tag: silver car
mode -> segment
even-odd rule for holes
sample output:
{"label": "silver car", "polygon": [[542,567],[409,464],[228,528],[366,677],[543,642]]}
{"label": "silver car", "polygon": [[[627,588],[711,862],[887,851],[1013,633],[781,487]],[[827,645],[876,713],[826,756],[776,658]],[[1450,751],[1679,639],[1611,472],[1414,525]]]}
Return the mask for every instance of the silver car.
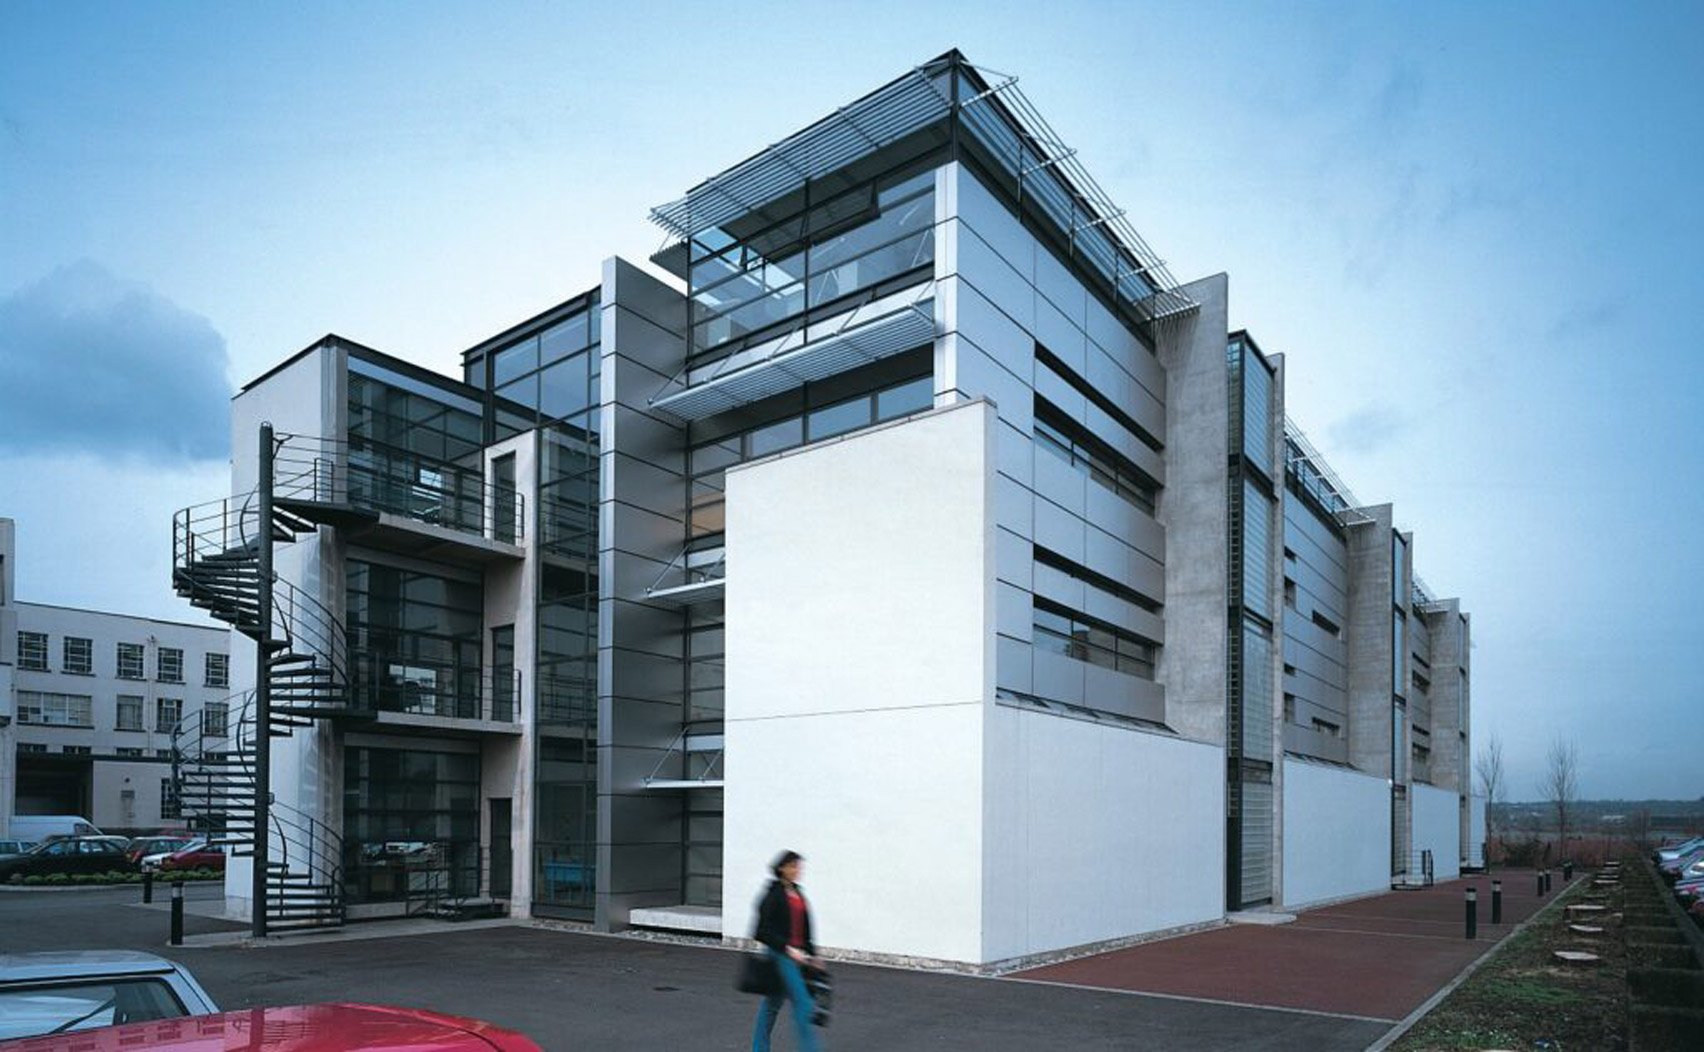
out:
{"label": "silver car", "polygon": [[0,1041],[152,1020],[215,1013],[219,1009],[185,968],[155,955],[130,951],[111,950],[0,954]]}

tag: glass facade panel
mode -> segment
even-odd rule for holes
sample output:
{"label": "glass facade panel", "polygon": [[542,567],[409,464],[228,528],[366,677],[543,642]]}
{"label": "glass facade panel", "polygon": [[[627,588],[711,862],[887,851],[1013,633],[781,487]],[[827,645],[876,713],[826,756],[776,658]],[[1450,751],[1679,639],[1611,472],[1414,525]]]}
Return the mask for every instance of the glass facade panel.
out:
{"label": "glass facade panel", "polygon": [[1254,482],[1245,479],[1243,483],[1242,536],[1241,552],[1243,577],[1242,602],[1247,609],[1270,621],[1273,617],[1272,604],[1272,515],[1273,503]]}
{"label": "glass facade panel", "polygon": [[348,595],[347,629],[351,659],[350,688],[357,707],[372,710],[463,718],[478,718],[481,713],[481,654],[483,591],[480,584],[351,558],[347,563]]}
{"label": "glass facade panel", "polygon": [[817,441],[868,426],[872,421],[872,400],[866,396],[811,412],[807,418],[806,436],[808,441]]}
{"label": "glass facade panel", "polygon": [[1272,641],[1267,627],[1246,619],[1242,627],[1242,754],[1244,758],[1271,762],[1273,758],[1273,708]]}
{"label": "glass facade panel", "polygon": [[479,826],[480,767],[478,754],[406,749],[346,746],[344,777],[344,872],[350,903],[399,902],[428,899],[442,894],[468,896],[478,894],[481,870]]}
{"label": "glass facade panel", "polygon": [[1126,631],[1038,598],[1034,602],[1032,643],[1035,647],[1139,678],[1154,679],[1158,645]]}

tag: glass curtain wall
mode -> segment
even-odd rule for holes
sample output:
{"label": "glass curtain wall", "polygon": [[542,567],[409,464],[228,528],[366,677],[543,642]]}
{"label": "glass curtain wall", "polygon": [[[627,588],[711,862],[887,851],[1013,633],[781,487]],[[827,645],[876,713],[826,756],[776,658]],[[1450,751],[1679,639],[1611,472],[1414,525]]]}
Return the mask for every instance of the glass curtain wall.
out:
{"label": "glass curtain wall", "polygon": [[480,763],[478,753],[347,746],[344,751],[344,873],[350,903],[426,902],[442,895],[478,895],[481,868],[479,834]]}
{"label": "glass curtain wall", "polygon": [[468,532],[484,533],[482,417],[476,402],[444,392],[430,392],[425,385],[353,356],[349,368],[347,487],[349,502]]}
{"label": "glass curtain wall", "polygon": [[481,716],[481,638],[483,614],[483,588],[479,581],[352,558],[347,561],[347,628],[350,658],[350,687],[355,705],[362,710],[473,719]]}
{"label": "glass curtain wall", "polygon": [[585,919],[592,917],[596,882],[596,829],[598,539],[601,316],[596,292],[557,311],[546,322],[467,366],[469,379],[488,386],[488,426],[494,439],[502,440],[532,429],[538,432],[538,494],[535,503],[539,560],[536,648],[532,661],[537,728],[534,825],[534,907],[540,914]]}
{"label": "glass curtain wall", "polygon": [[927,278],[932,268],[934,248],[934,169],[948,159],[945,125],[923,130],[725,224],[696,233],[689,245],[690,361],[696,363],[720,357],[796,324],[803,313],[817,319]]}

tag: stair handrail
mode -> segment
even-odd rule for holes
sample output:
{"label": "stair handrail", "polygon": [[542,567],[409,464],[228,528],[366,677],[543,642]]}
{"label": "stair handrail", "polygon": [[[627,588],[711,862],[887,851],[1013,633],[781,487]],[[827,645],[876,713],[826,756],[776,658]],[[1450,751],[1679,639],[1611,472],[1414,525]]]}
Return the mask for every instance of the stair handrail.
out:
{"label": "stair handrail", "polygon": [[[502,487],[486,475],[482,459],[476,466],[433,457],[363,437],[348,439],[280,432],[274,458],[274,494],[279,497],[388,512],[453,529],[472,529],[482,537],[519,545],[525,537],[525,495],[517,488]],[[427,494],[429,506],[421,510],[412,498]],[[402,499],[392,499],[385,495],[398,489],[405,491]],[[446,521],[442,513],[446,506],[451,511]]]}

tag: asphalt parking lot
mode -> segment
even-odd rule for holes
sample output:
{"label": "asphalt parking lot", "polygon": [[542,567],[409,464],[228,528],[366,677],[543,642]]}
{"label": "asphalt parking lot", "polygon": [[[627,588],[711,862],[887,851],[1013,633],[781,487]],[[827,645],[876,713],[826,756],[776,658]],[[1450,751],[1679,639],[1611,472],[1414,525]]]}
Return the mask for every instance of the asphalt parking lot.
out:
{"label": "asphalt parking lot", "polygon": [[[40,892],[0,891],[0,951],[124,948],[158,952],[186,965],[224,1008],[340,1000],[398,1004],[484,1018],[527,1033],[549,1052],[592,1050],[735,1050],[748,1048],[754,1000],[731,989],[736,959],[726,950],[516,925],[470,929],[449,926],[429,934],[329,941],[305,935],[281,945],[167,948],[167,914],[139,906],[136,888],[113,890]],[[1362,1049],[1387,1029],[1380,1023],[1328,1014],[1236,1006],[1189,999],[840,964],[835,1021],[824,1035],[829,1048],[867,1050],[967,1049],[1008,1052],[1060,1049]],[[240,926],[191,914],[185,927],[190,936],[240,930]],[[191,899],[214,899],[218,889],[201,887],[188,890]],[[778,1026],[776,1048],[792,1048],[791,1036]]]}

